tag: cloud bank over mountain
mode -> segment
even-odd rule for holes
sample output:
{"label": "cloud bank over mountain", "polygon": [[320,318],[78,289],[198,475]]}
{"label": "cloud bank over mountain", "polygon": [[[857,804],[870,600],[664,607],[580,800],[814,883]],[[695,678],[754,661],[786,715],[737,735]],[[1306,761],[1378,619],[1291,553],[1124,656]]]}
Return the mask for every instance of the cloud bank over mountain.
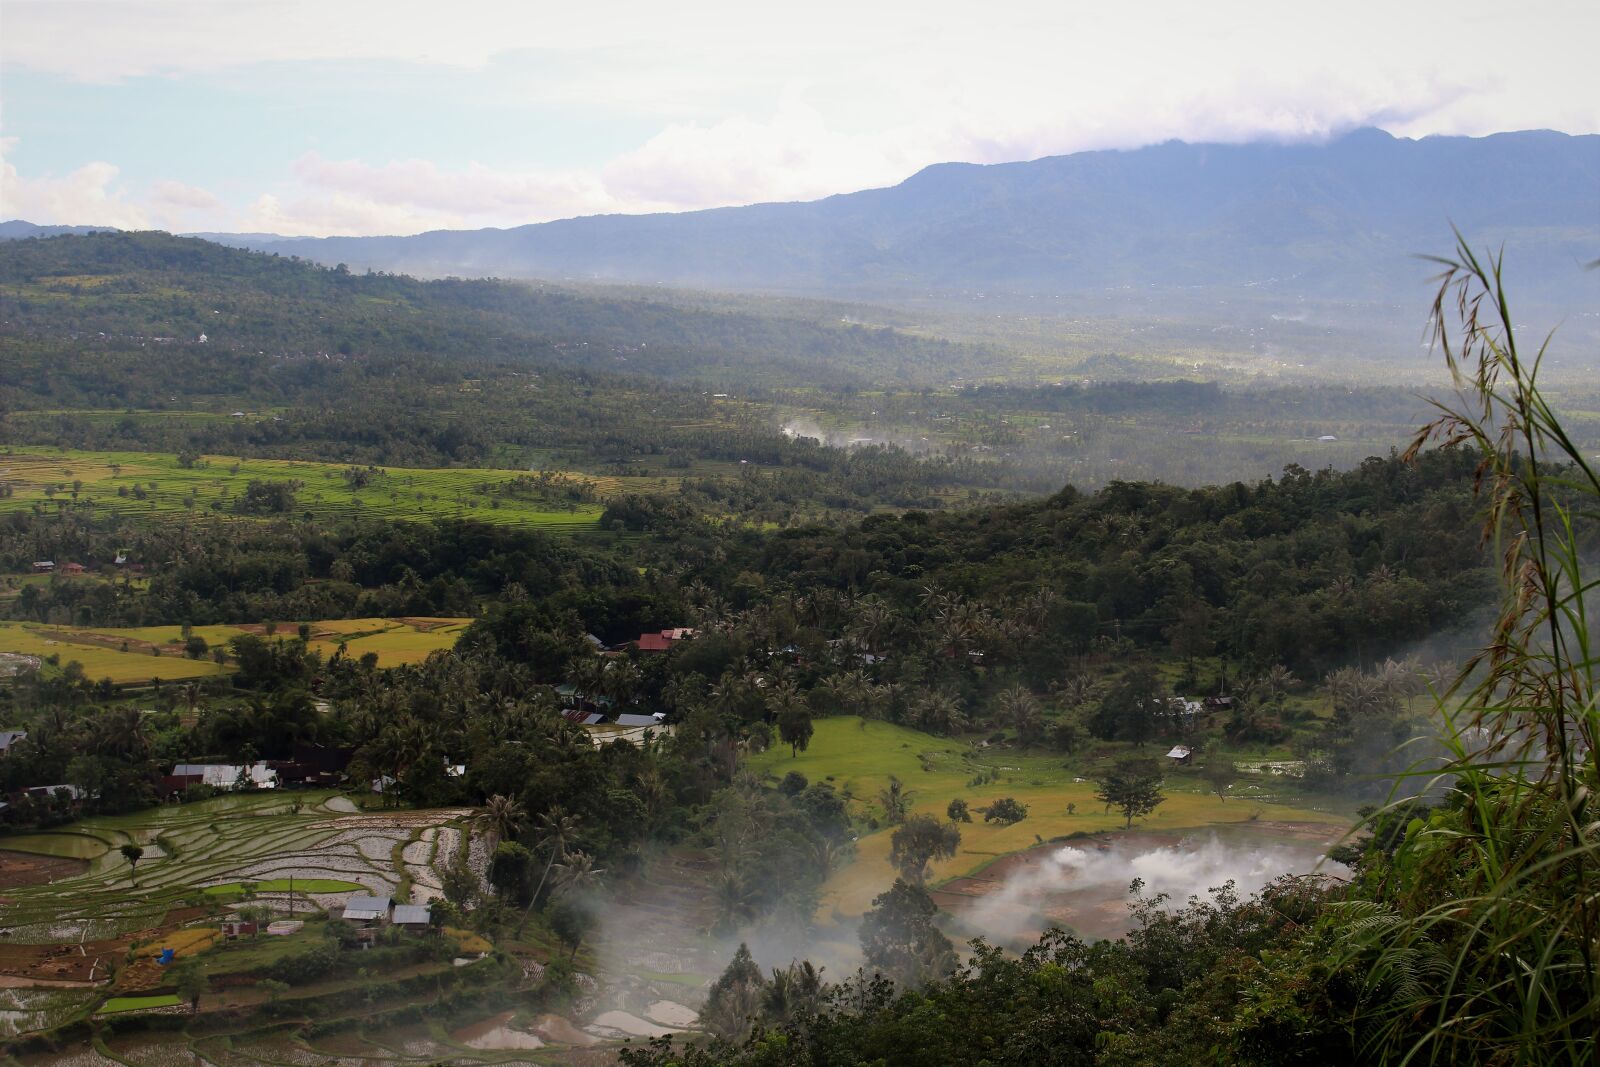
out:
{"label": "cloud bank over mountain", "polygon": [[683,7],[617,2],[568,9],[468,0],[441,20],[436,4],[242,0],[221,4],[182,0],[12,0],[0,55],[7,71],[3,183],[5,214],[47,223],[364,235],[525,224],[588,214],[652,212],[811,198],[894,183],[935,162],[993,163],[1166,142],[1318,141],[1370,124],[1400,135],[1479,134],[1525,127],[1600,132],[1586,36],[1571,27],[1600,21],[1589,6],[1555,1],[1519,6],[1351,3],[1309,18],[1300,7],[1241,0],[1210,5],[1009,4],[1002,16],[970,4],[934,2],[915,9],[831,2],[795,9],[712,2]]}

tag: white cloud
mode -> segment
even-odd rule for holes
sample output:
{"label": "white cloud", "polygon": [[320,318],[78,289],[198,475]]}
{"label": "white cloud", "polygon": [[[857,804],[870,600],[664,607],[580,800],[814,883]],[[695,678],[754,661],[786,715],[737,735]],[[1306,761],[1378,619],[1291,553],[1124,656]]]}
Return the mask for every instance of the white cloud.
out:
{"label": "white cloud", "polygon": [[152,203],[169,209],[205,211],[220,207],[221,203],[217,197],[205,189],[171,180],[160,180],[151,185],[148,197]]}
{"label": "white cloud", "polygon": [[92,225],[131,229],[157,228],[178,231],[204,228],[224,217],[224,204],[208,190],[172,180],[159,180],[140,190],[120,181],[121,169],[110,161],[90,161],[61,176],[22,176],[10,158],[19,142],[17,137],[0,137],[0,218],[27,220],[42,224]]}
{"label": "white cloud", "polygon": [[334,194],[314,196],[294,195],[285,200],[274,194],[262,194],[243,214],[237,228],[247,232],[266,232],[289,236],[312,236],[412,234],[434,229],[457,228],[462,224],[459,218],[412,210],[398,205],[384,204],[368,197]]}
{"label": "white cloud", "polygon": [[629,205],[656,204],[679,210],[730,204],[811,199],[853,189],[897,181],[926,161],[927,152],[905,152],[902,136],[892,131],[885,135],[842,134],[829,127],[821,112],[789,93],[774,116],[764,122],[738,116],[713,124],[673,123],[638,148],[613,159],[600,171],[605,188],[618,202]]}
{"label": "white cloud", "polygon": [[149,215],[139,206],[128,201],[123,191],[114,185],[120,169],[110,163],[101,161],[90,162],[61,177],[23,177],[5,156],[6,150],[14,145],[14,139],[0,139],[0,215],[42,223],[65,222],[133,229],[149,227]]}
{"label": "white cloud", "polygon": [[[142,211],[154,222],[228,217],[229,225],[307,233],[407,233],[422,229],[517,224],[590,213],[664,210],[815,197],[895,181],[939,161],[1000,162],[1089,149],[1130,147],[1166,140],[1305,139],[1373,122],[1404,136],[1539,127],[1600,132],[1600,104],[1589,49],[1600,29],[1600,6],[1589,0],[1529,0],[1513,9],[1484,0],[1356,0],[1317,10],[1276,0],[1153,0],[1142,5],[1060,0],[987,7],[962,0],[922,0],[917,5],[817,0],[805,9],[722,0],[670,5],[654,0],[607,0],[583,5],[485,0],[211,0],[6,0],[5,64],[87,81],[208,76],[226,70],[266,101],[283,70],[249,73],[252,63],[302,63],[338,78],[352,59],[402,61],[420,79],[444,69],[478,72],[438,82],[463,110],[486,98],[566,114],[601,129],[618,120],[655,130],[628,150],[564,151],[561,166],[532,162],[492,167],[462,156],[419,159],[404,150],[353,152],[333,141],[277,132],[282,142],[321,147],[274,174],[238,175],[229,184],[258,183],[226,210],[165,182],[134,196],[114,191],[115,168],[95,163],[63,179],[28,178],[31,201],[92,207],[102,215]],[[334,93],[325,104],[367,129],[398,124],[370,95],[353,104]],[[51,211],[54,221],[86,221]]]}

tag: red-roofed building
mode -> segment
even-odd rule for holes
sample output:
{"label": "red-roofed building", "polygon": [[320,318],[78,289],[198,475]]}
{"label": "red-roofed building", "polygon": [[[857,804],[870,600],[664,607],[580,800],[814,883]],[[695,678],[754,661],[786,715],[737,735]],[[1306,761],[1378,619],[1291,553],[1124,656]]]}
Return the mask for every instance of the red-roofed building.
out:
{"label": "red-roofed building", "polygon": [[693,628],[680,628],[667,629],[653,633],[645,633],[633,644],[641,652],[663,652],[671,648],[676,642],[692,638],[696,632]]}

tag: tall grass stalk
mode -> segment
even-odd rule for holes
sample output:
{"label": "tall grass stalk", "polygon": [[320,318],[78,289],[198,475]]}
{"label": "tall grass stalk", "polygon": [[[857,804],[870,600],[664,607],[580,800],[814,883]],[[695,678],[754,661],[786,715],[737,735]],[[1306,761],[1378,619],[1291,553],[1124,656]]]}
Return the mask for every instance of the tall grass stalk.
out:
{"label": "tall grass stalk", "polygon": [[1600,518],[1600,478],[1560,424],[1537,384],[1549,339],[1530,357],[1519,351],[1499,254],[1479,258],[1458,233],[1455,257],[1443,258],[1429,328],[1454,377],[1458,394],[1411,443],[1409,456],[1435,441],[1479,452],[1474,490],[1484,507],[1484,538],[1498,559],[1503,598],[1490,641],[1438,698],[1449,752],[1444,762],[1414,773],[1451,782],[1456,788],[1445,811],[1413,824],[1371,900],[1343,905],[1351,962],[1361,962],[1367,984],[1358,1028],[1367,1057],[1389,1063],[1600,1064],[1596,934],[1600,931],[1600,807],[1596,801],[1596,665],[1586,601],[1597,582],[1585,556]]}
{"label": "tall grass stalk", "polygon": [[1350,956],[1365,972],[1362,1015],[1356,1020],[1365,1055],[1382,1062],[1466,1062],[1600,1065],[1597,936],[1600,931],[1600,807],[1597,803],[1595,667],[1586,601],[1597,583],[1585,555],[1600,514],[1600,480],[1539,390],[1538,375],[1550,339],[1529,359],[1518,348],[1498,254],[1480,259],[1458,233],[1454,258],[1443,259],[1429,329],[1456,382],[1456,395],[1410,445],[1411,457],[1431,442],[1467,447],[1480,453],[1474,490],[1483,505],[1483,535],[1498,559],[1503,598],[1490,640],[1438,698],[1448,756],[1412,773],[1455,785],[1448,809],[1412,826],[1371,900],[1343,905]]}

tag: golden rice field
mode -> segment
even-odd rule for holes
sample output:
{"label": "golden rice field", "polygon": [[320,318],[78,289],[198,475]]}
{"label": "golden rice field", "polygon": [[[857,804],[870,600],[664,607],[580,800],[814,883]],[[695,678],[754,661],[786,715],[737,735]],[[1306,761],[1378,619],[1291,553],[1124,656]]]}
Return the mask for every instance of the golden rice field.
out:
{"label": "golden rice field", "polygon": [[[176,682],[225,673],[230,667],[216,664],[208,655],[194,660],[184,655],[182,628],[175,626],[125,628],[64,626],[27,622],[0,622],[0,651],[46,659],[55,655],[62,667],[74,660],[82,665],[85,675],[92,680],[108,679],[117,684],[147,683],[155,678]],[[420,662],[433,652],[451,648],[472,620],[464,618],[413,618],[370,618],[314,621],[306,624],[310,629],[309,644],[328,658],[342,649],[345,655],[357,659],[369,652],[376,654],[380,668]],[[268,624],[195,626],[191,632],[213,646],[222,646],[247,632],[267,636]],[[277,638],[298,637],[299,622],[284,622],[270,626]]]}

